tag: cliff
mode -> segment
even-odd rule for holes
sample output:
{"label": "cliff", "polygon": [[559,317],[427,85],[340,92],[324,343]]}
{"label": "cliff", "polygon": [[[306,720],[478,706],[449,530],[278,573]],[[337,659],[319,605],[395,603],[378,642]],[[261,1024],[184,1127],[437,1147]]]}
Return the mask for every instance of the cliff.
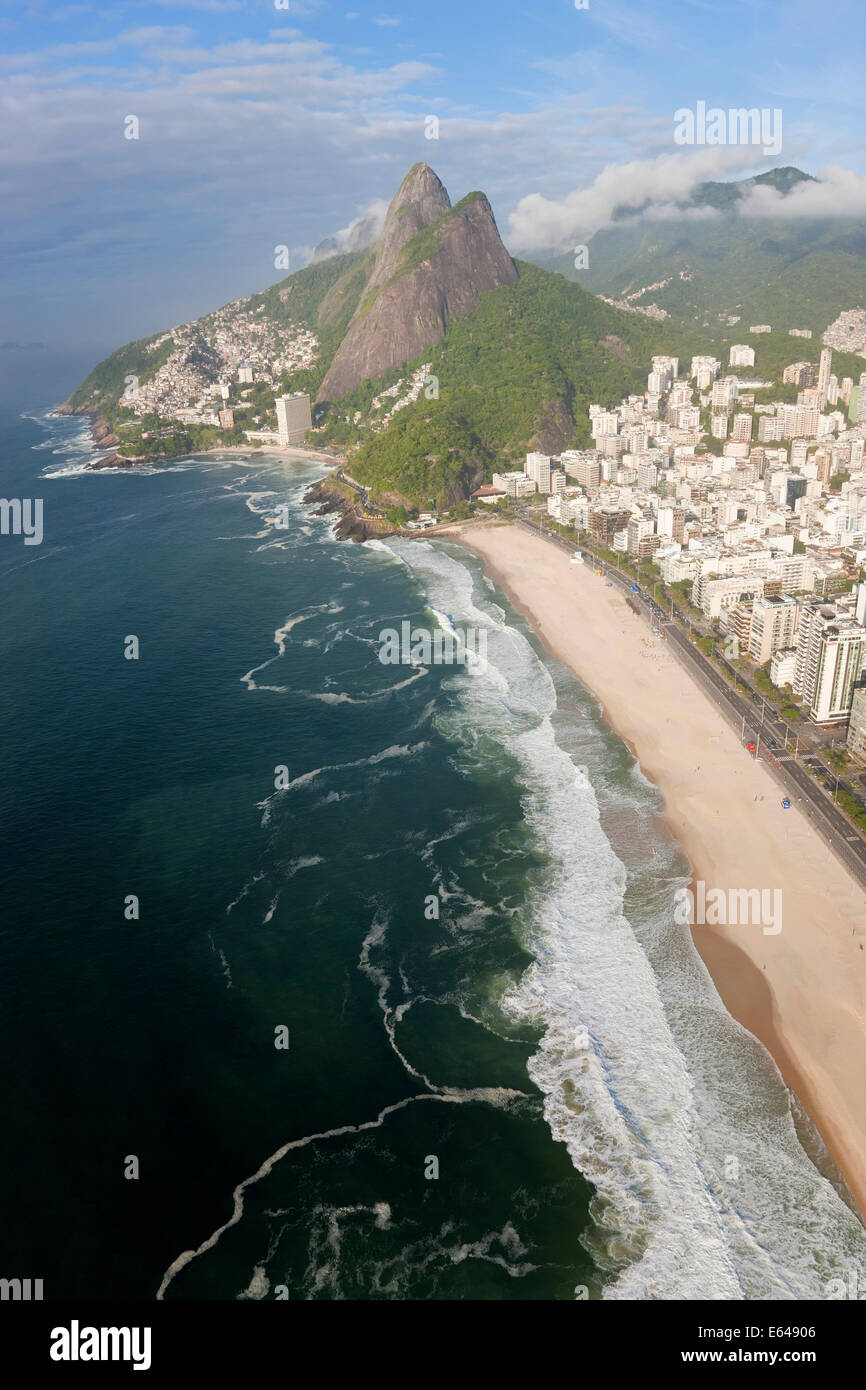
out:
{"label": "cliff", "polygon": [[[373,380],[390,369],[411,360],[443,338],[450,324],[474,310],[483,292],[515,283],[519,275],[501,240],[489,202],[482,193],[471,193],[454,208],[437,175],[425,164],[418,164],[408,173],[390,206],[374,261],[349,326],[318,392],[318,401],[335,401],[366,379]],[[343,295],[339,281],[319,309],[320,323],[328,323]]]}

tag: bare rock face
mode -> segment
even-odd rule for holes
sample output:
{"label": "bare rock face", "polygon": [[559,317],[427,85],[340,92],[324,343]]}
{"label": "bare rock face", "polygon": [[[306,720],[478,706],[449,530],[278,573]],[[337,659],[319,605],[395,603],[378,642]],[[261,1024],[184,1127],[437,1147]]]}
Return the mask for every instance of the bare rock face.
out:
{"label": "bare rock face", "polygon": [[517,281],[517,271],[501,240],[489,202],[482,193],[471,194],[453,209],[447,193],[436,174],[425,164],[418,164],[408,173],[389,209],[375,259],[356,311],[318,394],[318,401],[337,400],[360,383],[411,360],[443,337],[450,323],[475,309],[481,293]]}

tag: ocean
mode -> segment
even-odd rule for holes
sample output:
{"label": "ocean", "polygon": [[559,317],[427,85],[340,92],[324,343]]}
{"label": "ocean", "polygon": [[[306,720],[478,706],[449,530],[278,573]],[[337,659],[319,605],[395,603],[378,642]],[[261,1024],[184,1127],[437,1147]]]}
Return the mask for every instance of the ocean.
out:
{"label": "ocean", "polygon": [[[661,799],[584,687],[549,655],[470,553],[430,539],[344,544],[302,501],[321,464],[213,455],[125,473],[82,471],[92,450],[85,422],[51,413],[82,371],[19,362],[5,374],[0,405],[2,496],[44,499],[44,541],[0,536],[2,678],[2,1087],[4,1106],[2,1275],[44,1279],[45,1299],[799,1299],[827,1297],[828,1282],[866,1267],[865,1232],[836,1187],[821,1144],[762,1047],[728,1016],[672,905],[690,870],[661,817]],[[411,627],[483,632],[487,661],[479,668],[380,662],[382,631]]]}

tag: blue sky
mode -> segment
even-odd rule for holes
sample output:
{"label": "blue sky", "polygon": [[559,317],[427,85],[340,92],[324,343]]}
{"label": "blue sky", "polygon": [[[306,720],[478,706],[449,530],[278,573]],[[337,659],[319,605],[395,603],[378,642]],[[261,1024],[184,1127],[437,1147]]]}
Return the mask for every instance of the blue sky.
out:
{"label": "blue sky", "polygon": [[[423,158],[437,170],[455,200],[474,187],[487,191],[510,249],[592,233],[622,199],[663,207],[704,177],[734,177],[788,162],[815,173],[834,165],[823,193],[824,209],[866,214],[866,132],[862,73],[866,50],[861,0],[657,0],[642,4],[595,0],[579,11],[572,0],[411,0],[383,5],[310,0],[201,0],[95,3],[8,0],[0,8],[0,242],[5,270],[0,295],[0,338],[92,344],[95,350],[172,325],[275,281],[274,245],[287,244],[298,267],[318,241],[389,198],[412,163]],[[768,161],[752,149],[678,150],[672,143],[673,112],[701,100],[711,105],[780,108],[785,122],[782,154]],[[427,115],[439,116],[439,139],[424,138]],[[139,139],[124,139],[124,122],[138,117]]]}

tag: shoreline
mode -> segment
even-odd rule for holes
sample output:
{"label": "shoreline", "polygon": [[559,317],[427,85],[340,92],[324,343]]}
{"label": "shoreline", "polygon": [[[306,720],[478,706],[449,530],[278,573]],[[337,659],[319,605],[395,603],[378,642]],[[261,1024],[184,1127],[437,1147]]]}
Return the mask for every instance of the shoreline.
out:
{"label": "shoreline", "polygon": [[[255,458],[267,456],[281,458],[287,461],[307,461],[324,463],[334,468],[343,466],[342,460],[330,455],[296,445],[283,447],[272,445],[255,446],[251,445],[241,446],[216,445],[208,448],[189,450],[173,456],[155,455],[143,455],[129,458],[117,452],[99,461],[86,465],[89,471],[100,471],[115,468],[131,469],[140,466],[169,465],[185,458],[203,457],[220,454]],[[95,446],[100,447],[100,442],[94,439]]]}
{"label": "shoreline", "polygon": [[346,464],[345,456],[322,452],[299,445],[282,446],[276,445],[216,445],[171,456],[158,454],[127,457],[116,451],[123,446],[123,441],[110,427],[98,411],[82,407],[72,408],[67,401],[53,408],[55,414],[63,416],[77,416],[89,419],[92,442],[95,448],[106,447],[115,449],[115,453],[87,467],[92,471],[117,467],[132,468],[138,465],[171,464],[183,458],[205,456],[222,453],[233,455],[270,455],[287,458],[295,457],[340,466]]}
{"label": "shoreline", "polygon": [[[664,644],[589,565],[573,566],[563,550],[511,524],[468,523],[440,537],[462,545],[483,559],[486,571],[529,622],[540,640],[598,699],[605,722],[627,745],[646,776],[664,795],[663,822],[691,864],[692,884],[783,887],[785,908],[781,933],[764,935],[760,926],[691,926],[692,940],[728,1012],[767,1048],[787,1085],[811,1119],[862,1217],[866,1210],[866,1110],[862,1082],[866,1064],[866,908],[859,884],[823,845],[807,818],[795,806],[781,819],[779,787],[764,766],[746,757],[731,727]],[[725,836],[719,837],[719,820],[725,811]]]}

